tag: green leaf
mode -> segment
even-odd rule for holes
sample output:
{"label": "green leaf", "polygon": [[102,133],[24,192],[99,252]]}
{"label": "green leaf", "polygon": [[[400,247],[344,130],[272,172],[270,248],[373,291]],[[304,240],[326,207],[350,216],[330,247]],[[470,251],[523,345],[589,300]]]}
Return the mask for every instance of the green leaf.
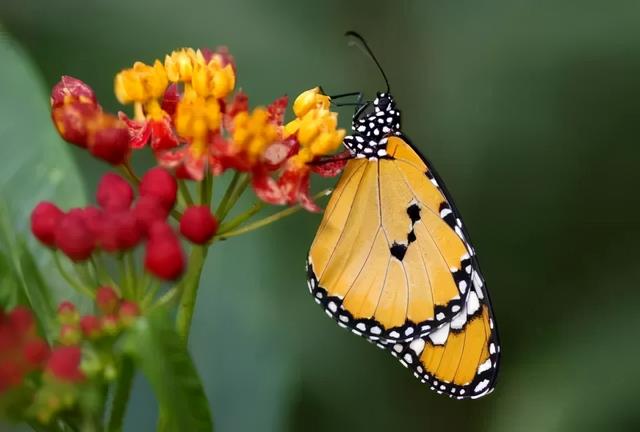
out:
{"label": "green leaf", "polygon": [[[44,292],[48,290],[36,268],[53,268],[50,252],[32,238],[29,228],[29,218],[32,208],[41,200],[51,200],[64,209],[84,203],[86,198],[82,182],[70,153],[69,146],[59,138],[50,118],[48,94],[37,71],[21,48],[6,35],[0,26],[0,77],[0,144],[0,200],[3,206],[2,213],[2,237],[0,247],[7,258],[14,263],[14,272],[20,266],[24,272],[16,272],[28,299],[37,308],[36,312],[46,312],[52,297]],[[60,279],[46,272],[48,285],[62,286]],[[28,238],[26,243],[15,239]]]}
{"label": "green leaf", "polygon": [[174,329],[169,315],[160,309],[139,319],[128,334],[125,343],[125,351],[132,356],[151,384],[159,404],[160,410],[166,417],[166,430],[207,431],[214,430],[208,403],[200,378],[194,366],[192,359],[183,342]]}

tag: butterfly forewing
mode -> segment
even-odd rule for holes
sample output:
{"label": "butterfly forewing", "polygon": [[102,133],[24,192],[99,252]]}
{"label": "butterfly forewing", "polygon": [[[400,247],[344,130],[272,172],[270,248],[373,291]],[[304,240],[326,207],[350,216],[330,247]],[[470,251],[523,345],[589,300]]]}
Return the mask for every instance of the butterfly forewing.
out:
{"label": "butterfly forewing", "polygon": [[386,158],[360,158],[349,161],[328,205],[322,222],[310,251],[307,268],[310,288],[316,299],[338,323],[372,340],[393,341],[408,341],[431,332],[443,323],[451,320],[462,308],[470,285],[473,266],[472,253],[461,228],[461,222],[445,192],[440,188],[427,163],[402,137],[388,138]]}

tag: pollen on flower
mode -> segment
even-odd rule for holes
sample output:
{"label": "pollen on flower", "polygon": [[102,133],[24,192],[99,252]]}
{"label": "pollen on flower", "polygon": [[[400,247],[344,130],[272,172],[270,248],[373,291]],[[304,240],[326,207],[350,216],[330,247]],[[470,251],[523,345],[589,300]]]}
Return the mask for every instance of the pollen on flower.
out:
{"label": "pollen on flower", "polygon": [[213,97],[206,98],[198,97],[192,90],[190,94],[185,94],[185,97],[178,103],[176,113],[175,124],[176,130],[180,136],[191,138],[197,156],[202,156],[206,150],[205,140],[209,132],[214,132],[220,129],[222,119],[219,102]]}

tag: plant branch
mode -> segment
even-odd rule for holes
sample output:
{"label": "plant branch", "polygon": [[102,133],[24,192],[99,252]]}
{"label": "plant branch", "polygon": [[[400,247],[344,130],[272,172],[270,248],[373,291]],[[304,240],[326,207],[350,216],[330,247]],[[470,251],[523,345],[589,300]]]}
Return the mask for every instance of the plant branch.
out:
{"label": "plant branch", "polygon": [[208,246],[198,246],[194,245],[191,252],[188,263],[188,269],[184,279],[180,284],[182,291],[176,319],[176,327],[179,334],[186,344],[188,339],[196,301],[200,278],[208,250]]}
{"label": "plant branch", "polygon": [[116,388],[109,420],[107,428],[107,432],[121,432],[123,429],[123,423],[124,417],[128,403],[135,372],[132,360],[125,355],[122,360],[118,378],[116,384]]}

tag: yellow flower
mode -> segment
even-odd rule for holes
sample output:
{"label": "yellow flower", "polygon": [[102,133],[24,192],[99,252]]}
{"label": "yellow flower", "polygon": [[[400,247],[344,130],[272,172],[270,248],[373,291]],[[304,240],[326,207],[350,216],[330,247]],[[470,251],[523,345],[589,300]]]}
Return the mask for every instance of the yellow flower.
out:
{"label": "yellow flower", "polygon": [[191,138],[192,151],[197,155],[202,155],[206,150],[205,140],[209,132],[216,131],[220,128],[222,117],[218,101],[214,98],[184,97],[179,103],[176,110],[175,125],[176,130],[180,136]]}
{"label": "yellow flower", "polygon": [[204,56],[200,50],[194,50],[191,48],[184,48],[174,51],[165,57],[164,67],[165,67],[169,81],[174,82],[191,82],[193,71],[195,64],[205,64]]}
{"label": "yellow flower", "polygon": [[264,107],[258,107],[250,114],[246,112],[242,112],[235,116],[234,121],[233,143],[236,150],[241,151],[246,151],[248,158],[251,163],[255,163],[269,145],[273,143],[278,137],[278,132],[276,126],[269,122],[269,112]]}
{"label": "yellow flower", "polygon": [[218,57],[214,57],[208,64],[195,63],[191,80],[191,84],[197,94],[204,97],[211,96],[220,99],[224,98],[232,91],[235,86],[235,73],[230,63],[223,67]]}
{"label": "yellow flower", "polygon": [[290,159],[294,165],[301,167],[318,157],[332,153],[341,145],[345,135],[345,129],[337,129],[337,113],[329,111],[330,103],[329,97],[321,93],[317,86],[300,94],[295,100],[293,108],[297,118],[286,125],[284,129],[285,137],[297,133],[297,138],[300,145],[300,151]]}
{"label": "yellow flower", "polygon": [[141,62],[134,63],[133,67],[122,71],[116,75],[114,86],[117,99],[124,104],[133,102],[142,103],[146,102],[152,99],[156,99],[161,97],[166,89],[168,81],[164,66],[157,59],[152,67]]}
{"label": "yellow flower", "polygon": [[319,87],[315,87],[300,94],[293,103],[293,111],[297,118],[301,118],[311,110],[320,108],[329,109],[330,105],[330,100],[329,96],[322,94]]}

